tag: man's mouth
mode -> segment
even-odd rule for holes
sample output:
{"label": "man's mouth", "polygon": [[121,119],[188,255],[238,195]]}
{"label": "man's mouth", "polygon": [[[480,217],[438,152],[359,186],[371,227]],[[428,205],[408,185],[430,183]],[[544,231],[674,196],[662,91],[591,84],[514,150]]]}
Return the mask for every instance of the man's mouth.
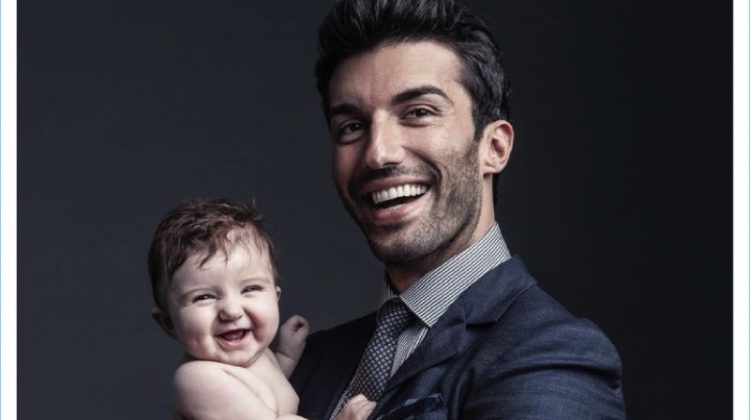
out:
{"label": "man's mouth", "polygon": [[369,196],[370,201],[378,208],[386,208],[395,206],[415,200],[426,193],[428,189],[428,186],[417,184],[404,184],[387,188],[370,193]]}

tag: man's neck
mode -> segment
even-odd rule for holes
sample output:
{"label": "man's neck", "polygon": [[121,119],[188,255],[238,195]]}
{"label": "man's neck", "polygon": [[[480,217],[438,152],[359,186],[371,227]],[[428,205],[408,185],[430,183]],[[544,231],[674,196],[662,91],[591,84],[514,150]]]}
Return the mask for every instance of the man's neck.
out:
{"label": "man's neck", "polygon": [[465,250],[484,236],[494,224],[494,217],[491,224],[486,223],[478,224],[471,235],[467,237],[460,236],[450,245],[442,251],[435,252],[417,261],[413,261],[406,264],[391,264],[385,266],[389,284],[395,293],[400,294],[412,286],[422,277],[426,274],[435,269],[451,258]]}

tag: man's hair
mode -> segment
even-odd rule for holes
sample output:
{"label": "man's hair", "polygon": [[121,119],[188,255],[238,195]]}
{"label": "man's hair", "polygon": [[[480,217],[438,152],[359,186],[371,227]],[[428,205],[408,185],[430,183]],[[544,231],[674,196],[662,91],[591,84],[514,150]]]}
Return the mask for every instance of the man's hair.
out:
{"label": "man's hair", "polygon": [[268,253],[274,280],[278,274],[272,241],[261,223],[261,217],[252,206],[224,199],[212,200],[193,200],[185,202],[168,212],[157,228],[151,243],[148,256],[148,269],[154,301],[161,310],[167,311],[166,292],[172,277],[179,267],[192,255],[203,254],[200,267],[220,251],[228,256],[232,246],[244,241],[248,246],[254,246]]}
{"label": "man's hair", "polygon": [[508,100],[510,85],[501,61],[502,54],[496,44],[488,27],[464,6],[450,0],[338,0],[319,28],[319,57],[315,68],[318,90],[322,98],[323,109],[328,119],[330,107],[329,89],[332,76],[337,66],[344,60],[360,53],[370,51],[384,45],[406,42],[433,41],[450,48],[458,57],[461,64],[461,83],[472,97],[472,114],[475,126],[475,138],[479,138],[483,129],[488,123],[501,119],[509,119],[510,109]]}

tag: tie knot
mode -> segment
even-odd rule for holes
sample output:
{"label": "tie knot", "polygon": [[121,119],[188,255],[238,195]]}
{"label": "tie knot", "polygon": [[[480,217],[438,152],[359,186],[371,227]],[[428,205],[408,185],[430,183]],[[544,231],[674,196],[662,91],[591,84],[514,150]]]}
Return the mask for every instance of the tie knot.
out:
{"label": "tie knot", "polygon": [[400,333],[409,323],[411,319],[411,313],[409,309],[400,298],[395,297],[383,304],[378,312],[377,319],[377,329],[382,329],[396,333]]}

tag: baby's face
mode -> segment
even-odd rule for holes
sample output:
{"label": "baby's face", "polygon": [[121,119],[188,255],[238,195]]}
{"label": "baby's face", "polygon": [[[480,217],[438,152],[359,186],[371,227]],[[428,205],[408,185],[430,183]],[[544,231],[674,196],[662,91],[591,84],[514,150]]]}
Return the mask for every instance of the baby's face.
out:
{"label": "baby's face", "polygon": [[278,299],[280,290],[275,284],[268,252],[259,250],[254,244],[240,241],[230,249],[227,257],[220,251],[199,268],[203,255],[199,254],[190,256],[173,276],[167,294],[169,313],[176,337],[181,343],[188,354],[197,359],[215,361],[238,366],[250,366],[270,344],[278,328],[279,322]]}

